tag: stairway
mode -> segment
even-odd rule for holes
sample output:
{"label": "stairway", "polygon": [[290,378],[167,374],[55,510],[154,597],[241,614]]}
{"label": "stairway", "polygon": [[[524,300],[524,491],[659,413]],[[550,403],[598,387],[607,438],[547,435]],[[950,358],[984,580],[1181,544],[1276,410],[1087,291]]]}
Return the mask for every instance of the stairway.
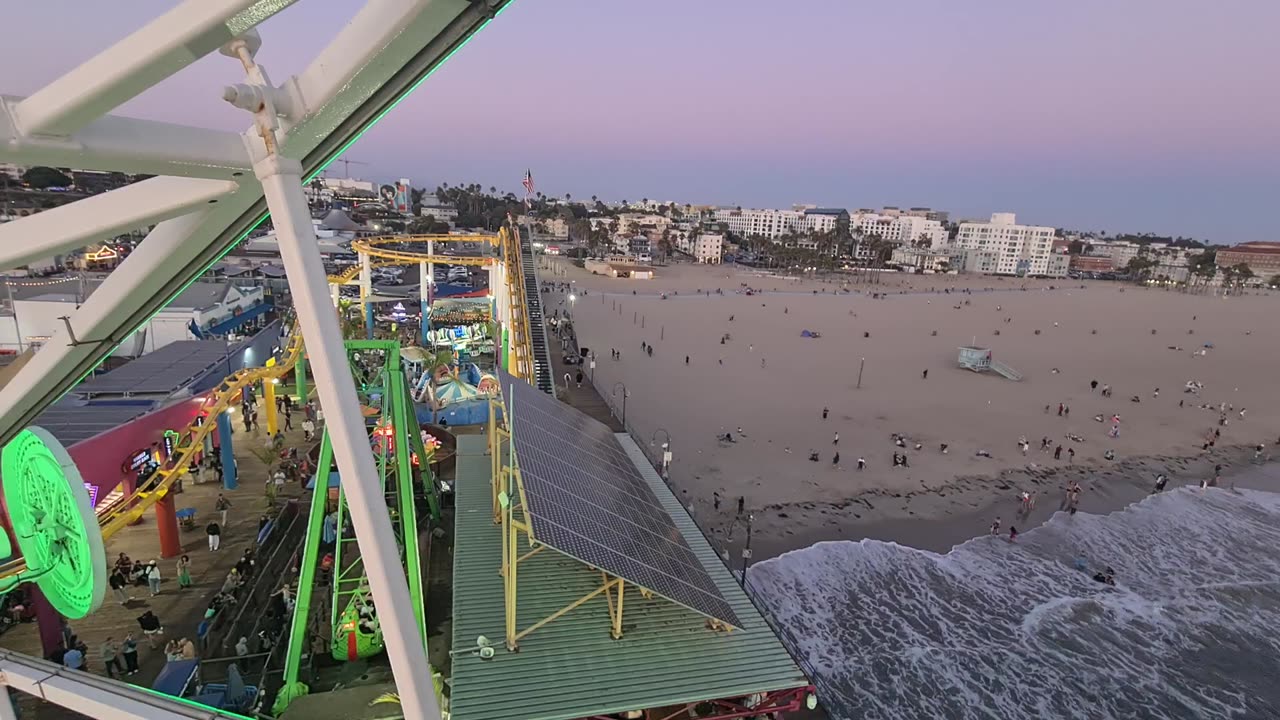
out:
{"label": "stairway", "polygon": [[530,243],[520,243],[520,259],[524,285],[534,373],[533,384],[539,389],[549,394],[554,394],[550,354],[545,330],[540,290],[536,272],[536,263]]}
{"label": "stairway", "polygon": [[994,371],[1010,380],[1019,381],[1023,378],[1022,374],[1005,364],[994,360],[990,361],[990,368]]}

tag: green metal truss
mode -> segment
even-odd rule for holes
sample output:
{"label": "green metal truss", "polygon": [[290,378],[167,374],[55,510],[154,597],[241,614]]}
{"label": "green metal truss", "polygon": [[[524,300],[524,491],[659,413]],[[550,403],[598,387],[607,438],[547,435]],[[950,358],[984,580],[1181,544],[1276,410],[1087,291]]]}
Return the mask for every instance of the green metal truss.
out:
{"label": "green metal truss", "polygon": [[[363,402],[379,406],[374,453],[396,539],[403,561],[422,643],[426,643],[425,591],[419,537],[422,530],[416,499],[425,498],[432,524],[440,519],[440,491],[430,465],[399,356],[400,345],[394,341],[352,340],[344,343],[354,370],[353,353],[382,355],[382,367],[360,384]],[[291,700],[310,691],[299,679],[303,656],[316,646],[307,635],[318,576],[321,544],[328,502],[328,475],[333,455],[327,431],[322,436],[302,561],[296,605],[289,633],[282,684],[273,709],[279,715]],[[346,503],[340,482],[337,505],[337,531],[328,626],[332,633],[353,597],[365,591],[364,569],[357,552],[351,552],[355,538],[343,532],[346,524]]]}

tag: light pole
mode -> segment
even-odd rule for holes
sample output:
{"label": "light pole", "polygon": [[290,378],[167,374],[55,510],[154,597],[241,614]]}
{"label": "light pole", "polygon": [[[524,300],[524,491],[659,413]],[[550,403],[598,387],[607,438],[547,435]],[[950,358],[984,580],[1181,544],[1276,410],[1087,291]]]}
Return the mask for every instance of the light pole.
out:
{"label": "light pole", "polygon": [[618,389],[621,388],[622,392],[621,421],[625,430],[626,424],[625,420],[626,414],[626,400],[629,394],[624,383],[620,381],[615,383],[611,395],[616,397]]}
{"label": "light pole", "polygon": [[749,562],[752,556],[751,544],[752,536],[752,529],[754,517],[754,513],[749,513],[747,520],[747,531],[746,542],[742,552],[742,563],[741,584],[745,589],[746,575]]}
{"label": "light pole", "polygon": [[657,433],[662,433],[665,439],[661,446],[662,450],[661,467],[661,474],[663,478],[668,477],[672,454],[670,448],[670,443],[671,439],[668,431],[663,428],[658,428],[651,436],[651,446],[655,445]]}
{"label": "light pole", "polygon": [[573,311],[575,306],[576,300],[576,294],[569,294],[570,307],[571,307],[570,313],[570,317],[573,318]]}

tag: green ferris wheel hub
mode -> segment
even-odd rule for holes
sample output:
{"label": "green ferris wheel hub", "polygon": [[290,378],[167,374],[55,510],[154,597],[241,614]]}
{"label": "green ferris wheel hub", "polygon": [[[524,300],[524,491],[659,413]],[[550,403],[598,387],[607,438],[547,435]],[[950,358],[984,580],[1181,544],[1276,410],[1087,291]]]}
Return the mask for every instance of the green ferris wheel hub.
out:
{"label": "green ferris wheel hub", "polygon": [[70,455],[51,433],[41,427],[29,427],[18,434],[0,453],[0,473],[3,479],[3,496],[19,549],[38,586],[55,609],[68,618],[79,619],[101,606],[106,591],[106,561],[102,536],[82,478]]}

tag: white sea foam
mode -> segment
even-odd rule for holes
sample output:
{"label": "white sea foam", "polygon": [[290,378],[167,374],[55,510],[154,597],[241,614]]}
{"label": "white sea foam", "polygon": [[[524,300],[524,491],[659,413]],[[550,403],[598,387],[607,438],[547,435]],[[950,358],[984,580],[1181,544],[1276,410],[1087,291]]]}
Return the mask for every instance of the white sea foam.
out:
{"label": "white sea foam", "polygon": [[[821,543],[753,566],[749,582],[781,627],[786,642],[811,672],[832,718],[1136,718],[1280,718],[1280,545],[1280,494],[1182,489],[1153,497],[1109,516],[1059,514],[1012,545],[1002,538],[978,537],[942,555],[878,541]],[[1092,580],[1093,570],[1114,567],[1118,585],[1112,588]],[[1072,563],[1078,553],[1088,560],[1090,572],[1080,572]]]}

